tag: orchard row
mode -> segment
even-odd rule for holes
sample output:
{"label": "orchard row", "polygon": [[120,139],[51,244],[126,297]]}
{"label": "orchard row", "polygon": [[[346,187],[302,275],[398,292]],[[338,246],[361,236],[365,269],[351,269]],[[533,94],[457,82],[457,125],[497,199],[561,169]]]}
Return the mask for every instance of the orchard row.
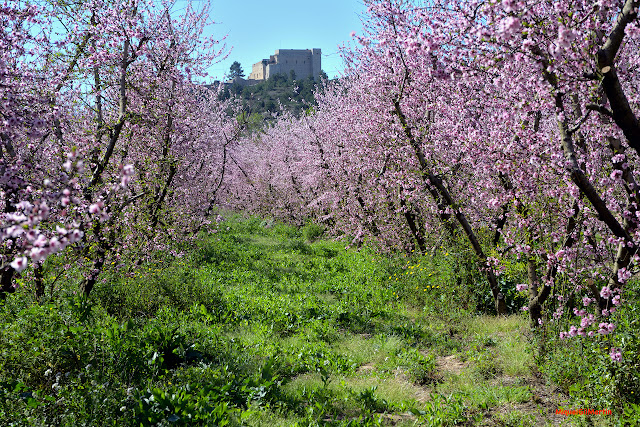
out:
{"label": "orchard row", "polygon": [[367,1],[368,15],[362,34],[353,34],[355,47],[342,49],[348,68],[345,76],[317,95],[318,106],[301,118],[285,116],[252,142],[239,146],[241,163],[228,190],[237,207],[300,221],[313,216],[360,240],[376,240],[382,248],[403,248],[426,253],[462,238],[490,286],[498,314],[507,311],[498,278],[512,259],[526,265],[526,274],[517,290],[527,289],[532,326],[569,315],[575,320],[562,336],[603,336],[615,331],[615,314],[624,300],[625,284],[638,270],[640,192],[635,179],[640,145],[638,67],[640,66],[638,1],[462,1]]}
{"label": "orchard row", "polygon": [[[366,0],[368,12],[362,34],[353,34],[355,46],[341,50],[347,66],[343,79],[323,84],[316,94],[317,105],[300,117],[284,113],[263,131],[248,133],[233,100],[224,101],[191,82],[208,64],[225,54],[215,41],[200,38],[207,14],[188,9],[181,21],[173,19],[167,9],[142,1],[92,1],[81,11],[60,4],[43,9],[3,6],[2,58],[0,62],[2,131],[2,290],[15,289],[14,275],[32,264],[36,289],[43,259],[70,246],[87,267],[80,289],[88,295],[108,261],[127,259],[162,248],[166,239],[187,238],[206,224],[217,205],[303,222],[311,217],[353,237],[353,243],[376,241],[384,251],[399,248],[423,252],[463,239],[490,286],[498,314],[507,312],[498,278],[510,259],[526,263],[528,280],[517,287],[528,290],[532,325],[571,314],[577,319],[566,335],[603,336],[615,330],[615,313],[624,300],[625,284],[638,270],[640,192],[635,180],[640,144],[638,69],[640,63],[638,1],[450,1]],[[70,32],[55,37],[53,20],[61,21]],[[553,297],[555,312],[544,310]]]}

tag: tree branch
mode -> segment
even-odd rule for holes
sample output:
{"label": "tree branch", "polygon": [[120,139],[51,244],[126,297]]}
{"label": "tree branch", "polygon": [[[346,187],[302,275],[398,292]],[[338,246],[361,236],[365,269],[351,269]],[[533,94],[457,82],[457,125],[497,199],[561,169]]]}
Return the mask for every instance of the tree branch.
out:
{"label": "tree branch", "polygon": [[603,46],[598,51],[596,57],[597,69],[602,76],[602,86],[611,106],[613,119],[623,132],[630,146],[640,154],[640,123],[630,107],[628,99],[623,90],[616,72],[614,61],[624,38],[626,26],[637,19],[637,11],[640,4],[640,0],[626,0],[616,20],[615,24]]}

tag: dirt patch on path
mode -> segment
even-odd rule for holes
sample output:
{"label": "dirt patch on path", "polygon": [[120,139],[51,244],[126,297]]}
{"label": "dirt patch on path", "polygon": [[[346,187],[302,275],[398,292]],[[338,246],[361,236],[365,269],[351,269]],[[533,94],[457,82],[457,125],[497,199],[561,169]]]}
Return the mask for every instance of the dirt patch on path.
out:
{"label": "dirt patch on path", "polygon": [[[484,418],[479,425],[486,426],[499,426],[512,425],[514,415],[521,419],[524,426],[537,426],[535,427],[562,425],[571,426],[571,417],[555,413],[561,407],[565,408],[569,405],[567,396],[563,394],[562,390],[555,386],[546,384],[541,374],[537,372],[531,372],[529,375],[519,377],[500,375],[486,385],[498,387],[528,387],[531,393],[531,398],[525,402],[515,402],[501,403],[484,412]],[[438,372],[445,375],[456,377],[464,374],[464,371],[472,367],[472,362],[460,360],[459,355],[450,355],[436,357],[436,367]]]}
{"label": "dirt patch on path", "polygon": [[517,413],[529,419],[531,424],[523,424],[537,427],[561,425],[573,425],[571,418],[560,414],[556,414],[556,410],[569,404],[567,398],[559,388],[545,383],[541,376],[534,373],[526,378],[504,376],[500,377],[495,380],[495,385],[510,386],[528,386],[532,394],[531,399],[525,402],[513,402],[501,404],[493,408],[487,413],[483,425],[490,426],[504,426],[507,419],[515,413]]}
{"label": "dirt patch on path", "polygon": [[360,373],[369,373],[375,370],[375,365],[372,363],[368,363],[358,367],[357,372]]}
{"label": "dirt patch on path", "polygon": [[469,364],[461,361],[456,355],[449,355],[451,356],[439,357],[436,358],[436,366],[439,372],[447,373],[455,375],[460,375],[465,368],[469,366]]}

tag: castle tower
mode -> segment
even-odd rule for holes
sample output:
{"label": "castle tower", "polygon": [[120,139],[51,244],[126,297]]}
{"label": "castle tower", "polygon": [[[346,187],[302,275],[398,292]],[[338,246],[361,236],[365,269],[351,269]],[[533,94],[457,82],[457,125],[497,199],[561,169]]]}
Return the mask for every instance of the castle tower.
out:
{"label": "castle tower", "polygon": [[321,70],[321,49],[317,48],[313,48],[315,49],[311,49],[312,72],[313,77],[316,82],[319,82],[320,78],[319,78]]}

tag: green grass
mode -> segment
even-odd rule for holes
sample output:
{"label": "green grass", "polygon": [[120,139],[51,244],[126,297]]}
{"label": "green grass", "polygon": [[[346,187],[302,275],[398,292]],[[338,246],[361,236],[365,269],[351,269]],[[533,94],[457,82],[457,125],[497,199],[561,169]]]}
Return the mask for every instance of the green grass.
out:
{"label": "green grass", "polygon": [[[263,426],[368,425],[530,425],[531,419],[544,424],[545,416],[524,408],[535,399],[531,372],[535,364],[532,344],[527,338],[527,318],[520,314],[501,318],[476,314],[466,300],[464,288],[452,288],[449,254],[431,259],[386,258],[368,249],[346,250],[342,241],[318,240],[322,230],[311,224],[302,229],[253,218],[249,220],[229,220],[201,239],[182,259],[158,254],[156,262],[105,273],[88,301],[74,295],[74,271],[58,283],[55,293],[39,304],[33,299],[27,285],[0,306],[0,417],[5,425],[240,425]],[[510,405],[522,405],[512,415],[503,411]],[[52,275],[60,260],[49,265]]]}

